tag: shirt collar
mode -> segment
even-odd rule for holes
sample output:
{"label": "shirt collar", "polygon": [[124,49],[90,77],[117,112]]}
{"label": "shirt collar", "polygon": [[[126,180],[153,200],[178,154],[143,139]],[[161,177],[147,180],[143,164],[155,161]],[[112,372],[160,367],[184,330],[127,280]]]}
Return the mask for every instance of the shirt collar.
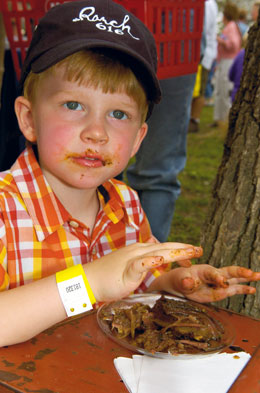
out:
{"label": "shirt collar", "polygon": [[111,221],[115,224],[122,220],[123,220],[128,224],[133,227],[134,227],[137,231],[138,227],[135,223],[134,219],[133,214],[128,213],[123,195],[122,196],[121,190],[127,188],[126,185],[113,179],[111,179],[103,184],[102,186],[98,187],[99,195],[99,199],[102,207],[105,213]]}

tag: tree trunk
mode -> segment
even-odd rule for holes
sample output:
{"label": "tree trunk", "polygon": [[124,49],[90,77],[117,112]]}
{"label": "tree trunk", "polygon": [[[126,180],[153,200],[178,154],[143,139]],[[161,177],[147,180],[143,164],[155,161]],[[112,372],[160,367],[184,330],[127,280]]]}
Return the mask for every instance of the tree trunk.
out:
{"label": "tree trunk", "polygon": [[[222,160],[213,189],[213,197],[206,221],[201,241],[204,251],[202,262],[218,267],[228,266],[233,264],[250,268],[255,271],[260,271],[260,227],[259,223],[260,213],[260,110],[260,17],[257,22],[250,30],[246,50],[241,85],[230,112],[229,121],[229,127]],[[255,296],[249,295],[245,296],[237,295],[215,304],[249,316],[260,318],[260,282],[250,284],[258,289]]]}

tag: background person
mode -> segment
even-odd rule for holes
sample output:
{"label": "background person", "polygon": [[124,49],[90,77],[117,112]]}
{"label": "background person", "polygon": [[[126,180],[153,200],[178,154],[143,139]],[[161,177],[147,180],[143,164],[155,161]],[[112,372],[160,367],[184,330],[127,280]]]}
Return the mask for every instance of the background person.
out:
{"label": "background person", "polygon": [[158,240],[162,242],[167,240],[170,232],[174,211],[175,203],[180,194],[180,183],[178,179],[179,173],[184,169],[186,162],[186,137],[190,115],[191,103],[196,74],[192,74],[163,80],[159,80],[162,92],[162,100],[154,109],[152,116],[148,121],[149,131],[147,135],[135,157],[135,162],[127,168],[127,176],[130,186],[137,191],[143,208],[147,216],[154,235]]}
{"label": "background person", "polygon": [[255,22],[257,21],[259,12],[260,5],[260,1],[256,1],[256,3],[255,1],[252,7],[251,12],[252,21]]}
{"label": "background person", "polygon": [[227,3],[224,8],[223,13],[223,21],[224,27],[220,35],[217,37],[218,45],[217,64],[215,72],[214,95],[214,121],[211,126],[216,128],[220,122],[227,122],[229,112],[231,105],[230,92],[233,86],[228,77],[229,70],[235,57],[241,49],[242,39],[240,31],[237,24],[238,16],[238,7],[232,3]]}
{"label": "background person", "polygon": [[249,26],[247,22],[247,11],[243,9],[239,9],[238,20],[238,27],[239,27],[242,38],[243,38],[246,33],[248,32]]}
{"label": "background person", "polygon": [[229,70],[229,78],[230,80],[233,84],[233,88],[231,92],[231,97],[232,103],[234,102],[235,98],[235,97],[240,86],[241,76],[242,78],[244,60],[245,54],[245,49],[247,41],[247,33],[246,33],[243,38],[243,47],[233,61],[233,62]]}
{"label": "background person", "polygon": [[205,104],[205,93],[210,71],[212,69],[213,63],[217,56],[217,21],[218,9],[217,4],[215,0],[206,0],[205,3],[205,14],[204,27],[206,44],[204,54],[201,62],[199,68],[199,86],[197,95],[192,99],[191,111],[191,115],[188,132],[198,132],[199,128],[200,118],[202,110]]}

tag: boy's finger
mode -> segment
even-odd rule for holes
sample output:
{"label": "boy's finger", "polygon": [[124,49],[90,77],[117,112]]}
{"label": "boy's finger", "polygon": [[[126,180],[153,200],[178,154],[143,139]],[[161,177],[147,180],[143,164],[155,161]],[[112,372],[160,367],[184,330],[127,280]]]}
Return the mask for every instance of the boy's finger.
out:
{"label": "boy's finger", "polygon": [[134,263],[134,268],[135,268],[137,272],[142,273],[146,272],[153,268],[155,268],[162,265],[165,261],[163,257],[161,256],[149,256],[142,258]]}
{"label": "boy's finger", "polygon": [[240,294],[245,294],[243,295],[250,294],[254,294],[256,290],[254,287],[252,287],[245,285],[241,285],[237,284],[239,285],[232,285],[225,289],[220,289],[212,290],[212,294],[214,291],[214,299],[215,301],[224,299],[225,297],[229,297]]}
{"label": "boy's finger", "polygon": [[248,283],[250,282],[257,281],[259,280],[255,280],[250,278],[232,278],[230,279],[229,279],[226,281],[230,284],[228,285],[233,285],[241,283]]}
{"label": "boy's finger", "polygon": [[[199,246],[185,245],[181,243],[175,243],[175,247],[173,250],[172,247],[167,247],[167,245],[172,246],[172,244],[170,243],[164,243],[166,249],[171,249],[171,254],[170,254],[172,258],[175,258],[175,260],[179,260],[180,257],[182,260],[185,255],[188,259],[196,258],[200,258],[203,254],[203,250],[202,247]],[[176,248],[177,245],[179,245],[179,248]]]}
{"label": "boy's finger", "polygon": [[150,269],[155,268],[163,264],[164,262],[164,258],[160,256],[147,256],[149,257],[144,257],[135,259],[130,265],[127,271],[127,280],[134,282],[138,282]]}
{"label": "boy's finger", "polygon": [[250,269],[239,266],[230,266],[222,268],[221,269],[222,274],[224,274],[227,279],[236,279],[234,278],[241,279],[245,279],[248,281],[256,281],[260,280],[260,272],[254,272]]}
{"label": "boy's finger", "polygon": [[146,257],[151,256],[159,256],[163,257],[165,262],[164,263],[181,261],[185,260],[189,260],[193,258],[198,258],[202,256],[203,252],[201,247],[194,247],[190,246],[186,248],[175,248],[177,249],[162,247],[164,248],[151,250],[145,254]]}
{"label": "boy's finger", "polygon": [[202,257],[203,251],[201,247],[190,247],[188,248],[183,248],[177,249],[170,251],[170,258],[172,258],[174,262],[175,261],[179,261],[185,259],[189,260],[189,259]]}
{"label": "boy's finger", "polygon": [[178,266],[183,267],[190,267],[192,264],[190,260],[188,259],[185,260],[175,261],[176,264],[178,264]]}

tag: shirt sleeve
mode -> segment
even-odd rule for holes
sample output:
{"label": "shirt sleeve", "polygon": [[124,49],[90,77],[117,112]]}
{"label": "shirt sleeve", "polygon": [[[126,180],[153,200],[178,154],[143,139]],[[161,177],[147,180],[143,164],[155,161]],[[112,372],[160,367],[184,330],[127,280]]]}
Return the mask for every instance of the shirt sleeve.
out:
{"label": "shirt sleeve", "polygon": [[210,71],[213,63],[217,56],[217,38],[216,40],[217,34],[217,7],[214,1],[205,1],[205,23],[206,43],[205,52],[201,63],[203,67]]}
{"label": "shirt sleeve", "polygon": [[6,234],[5,233],[5,226],[0,216],[0,291],[2,291],[9,288],[9,277],[7,271],[7,253],[5,243]]}

